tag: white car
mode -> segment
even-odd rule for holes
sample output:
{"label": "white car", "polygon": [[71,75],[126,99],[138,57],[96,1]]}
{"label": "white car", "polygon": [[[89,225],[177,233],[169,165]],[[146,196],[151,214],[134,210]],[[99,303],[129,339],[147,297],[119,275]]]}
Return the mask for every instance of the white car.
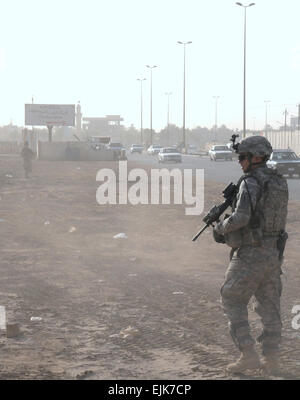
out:
{"label": "white car", "polygon": [[141,154],[142,154],[144,148],[143,145],[137,144],[132,144],[130,150],[131,153],[137,152]]}
{"label": "white car", "polygon": [[168,148],[161,148],[160,152],[158,154],[158,161],[161,163],[169,162],[180,163],[182,162],[182,157],[181,153],[179,153],[177,149],[170,147],[166,147]]}
{"label": "white car", "polygon": [[197,154],[197,147],[194,145],[188,145],[186,151],[187,155],[188,154],[194,155]]}
{"label": "white car", "polygon": [[216,161],[221,159],[226,160],[230,160],[232,161],[234,157],[233,152],[225,145],[215,145],[209,150],[208,155],[210,156],[210,160],[212,161]]}
{"label": "white car", "polygon": [[162,147],[163,146],[157,145],[152,145],[147,149],[147,153],[150,155],[154,155],[159,153]]}

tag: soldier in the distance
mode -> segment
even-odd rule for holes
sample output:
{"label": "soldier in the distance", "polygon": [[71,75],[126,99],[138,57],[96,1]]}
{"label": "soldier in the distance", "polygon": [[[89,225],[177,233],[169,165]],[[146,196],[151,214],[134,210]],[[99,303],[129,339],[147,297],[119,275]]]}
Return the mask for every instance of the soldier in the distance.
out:
{"label": "soldier in the distance", "polygon": [[29,147],[28,141],[25,141],[24,146],[21,152],[21,156],[23,159],[23,166],[25,173],[25,178],[28,178],[30,173],[32,172],[32,161],[35,157],[35,154]]}
{"label": "soldier in the distance", "polygon": [[[280,300],[282,288],[281,277],[281,267],[283,256],[283,251],[287,235],[285,231],[288,201],[288,188],[286,180],[275,170],[270,169],[265,165],[273,150],[271,145],[267,139],[261,136],[252,136],[241,141],[238,145],[239,162],[245,174],[241,178],[238,183],[239,191],[232,208],[232,213],[214,227],[214,237],[217,242],[228,244],[231,248],[231,260],[225,276],[225,281],[221,289],[222,304],[229,321],[230,333],[235,344],[241,352],[241,356],[237,362],[228,365],[227,370],[232,373],[241,373],[248,369],[258,369],[263,368],[268,373],[272,375],[279,373],[279,347],[282,325],[280,311]],[[257,341],[261,343],[263,357],[262,364],[254,347],[255,342],[250,333],[247,305],[253,295],[257,301],[255,311],[260,315],[263,327],[263,331]]]}

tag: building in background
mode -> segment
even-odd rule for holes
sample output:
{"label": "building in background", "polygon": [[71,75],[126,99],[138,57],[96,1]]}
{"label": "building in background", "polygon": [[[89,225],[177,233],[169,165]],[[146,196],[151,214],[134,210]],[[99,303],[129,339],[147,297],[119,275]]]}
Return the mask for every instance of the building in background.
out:
{"label": "building in background", "polygon": [[86,117],[82,118],[82,128],[88,136],[92,135],[105,136],[109,136],[113,137],[118,136],[123,132],[124,126],[120,124],[123,120],[120,115],[107,115],[104,117]]}
{"label": "building in background", "polygon": [[77,133],[81,133],[82,125],[82,117],[80,101],[79,101],[76,107],[76,127]]}
{"label": "building in background", "polygon": [[298,116],[291,116],[290,121],[290,127],[295,130],[295,129],[299,129],[299,120]]}

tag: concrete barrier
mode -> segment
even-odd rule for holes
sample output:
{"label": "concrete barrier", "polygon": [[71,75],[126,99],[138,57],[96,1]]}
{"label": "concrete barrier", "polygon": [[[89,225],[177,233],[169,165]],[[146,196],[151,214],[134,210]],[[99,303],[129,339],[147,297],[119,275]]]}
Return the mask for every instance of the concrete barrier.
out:
{"label": "concrete barrier", "polygon": [[274,149],[285,149],[289,148],[294,151],[297,155],[300,155],[300,131],[296,130],[292,131],[288,130],[286,132],[282,131],[278,131],[264,132],[264,136],[269,140],[271,144]]}
{"label": "concrete barrier", "polygon": [[[288,149],[288,148],[292,150],[300,157],[300,131],[298,130],[287,130],[285,131],[274,131],[262,132],[262,136],[266,137],[269,141],[274,149]],[[247,134],[246,137],[248,137],[252,136],[252,134]]]}
{"label": "concrete barrier", "polygon": [[23,145],[16,142],[3,141],[2,143],[0,140],[0,154],[18,154],[20,153]]}
{"label": "concrete barrier", "polygon": [[91,148],[90,144],[83,142],[43,142],[39,141],[38,146],[38,160],[57,161],[113,161],[113,152],[110,150],[105,148],[97,150]]}

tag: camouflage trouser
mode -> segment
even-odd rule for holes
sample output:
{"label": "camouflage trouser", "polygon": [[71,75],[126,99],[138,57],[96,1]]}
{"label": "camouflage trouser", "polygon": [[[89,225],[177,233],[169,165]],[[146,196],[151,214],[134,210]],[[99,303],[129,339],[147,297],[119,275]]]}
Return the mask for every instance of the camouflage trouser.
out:
{"label": "camouflage trouser", "polygon": [[256,297],[256,305],[255,310],[261,318],[263,326],[263,334],[257,339],[262,345],[262,350],[264,355],[278,351],[279,345],[281,338],[281,330],[282,326],[280,312],[280,299],[282,288],[281,280],[280,276],[281,272],[280,264],[278,258],[278,250],[274,247],[258,247],[244,246],[234,252],[228,269],[225,276],[225,281],[221,288],[221,293],[223,308],[229,320],[229,325],[230,333],[236,346],[242,351],[247,346],[254,344],[254,340],[251,336],[248,320],[248,311],[247,306],[252,296]]}

